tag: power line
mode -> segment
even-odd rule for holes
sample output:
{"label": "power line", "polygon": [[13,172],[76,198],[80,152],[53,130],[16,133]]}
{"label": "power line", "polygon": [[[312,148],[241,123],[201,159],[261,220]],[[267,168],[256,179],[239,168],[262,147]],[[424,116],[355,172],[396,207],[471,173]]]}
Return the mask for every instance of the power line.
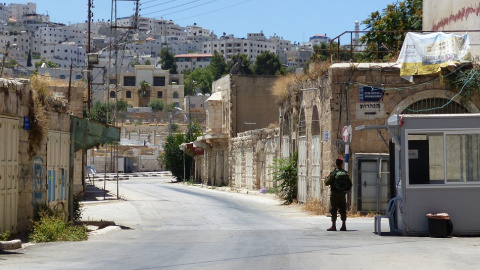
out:
{"label": "power line", "polygon": [[156,13],[161,12],[168,10],[174,9],[182,6],[188,5],[192,3],[200,1],[201,0],[193,0],[195,1],[188,2],[183,4],[168,8],[152,12],[144,14],[143,14],[144,16],[147,15]]}
{"label": "power line", "polygon": [[207,2],[199,5],[188,8],[181,10],[177,11],[162,15],[161,17],[165,17],[165,16],[181,12],[192,9],[198,7],[206,5],[211,3],[214,2],[219,1],[217,0],[214,0]]}
{"label": "power line", "polygon": [[226,9],[242,4],[246,3],[251,1],[252,0],[248,0],[235,4],[231,5],[221,8],[207,12],[192,16],[182,18],[178,19],[173,20],[175,21],[179,21],[182,20],[196,17],[201,16],[212,13]]}
{"label": "power line", "polygon": [[169,1],[158,4],[150,6],[144,7],[141,9],[146,9],[162,5],[176,1],[178,0],[171,0]]}
{"label": "power line", "polygon": [[158,1],[156,0],[151,0],[149,1],[143,2],[143,4],[152,3],[150,2]]}

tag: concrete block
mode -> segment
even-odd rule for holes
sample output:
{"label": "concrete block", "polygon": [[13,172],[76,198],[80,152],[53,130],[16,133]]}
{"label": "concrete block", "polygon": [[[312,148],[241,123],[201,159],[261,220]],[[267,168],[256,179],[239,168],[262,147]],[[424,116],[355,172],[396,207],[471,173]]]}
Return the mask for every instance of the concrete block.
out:
{"label": "concrete block", "polygon": [[14,240],[8,241],[0,241],[0,250],[11,250],[18,249],[22,247],[22,241],[18,239]]}

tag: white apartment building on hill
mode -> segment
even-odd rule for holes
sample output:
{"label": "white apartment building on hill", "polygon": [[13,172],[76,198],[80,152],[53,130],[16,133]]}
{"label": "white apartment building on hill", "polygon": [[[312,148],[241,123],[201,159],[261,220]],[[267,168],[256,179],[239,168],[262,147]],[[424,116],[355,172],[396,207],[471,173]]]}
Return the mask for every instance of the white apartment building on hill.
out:
{"label": "white apartment building on hill", "polygon": [[70,67],[71,60],[73,62],[73,66],[78,67],[86,67],[86,48],[76,46],[75,43],[63,43],[61,44],[57,44],[43,45],[41,51],[41,58],[49,59],[59,65],[59,67]]}
{"label": "white apartment building on hill", "polygon": [[14,21],[20,21],[24,15],[29,14],[35,14],[36,12],[36,3],[30,2],[26,3],[28,4],[13,4],[13,3],[8,5],[9,19],[9,20]]}
{"label": "white apartment building on hill", "polygon": [[263,35],[263,33],[254,34],[248,33],[249,39],[240,38],[236,38],[232,36],[227,36],[219,38],[221,39],[203,42],[202,53],[207,54],[212,54],[215,50],[221,54],[223,54],[227,62],[230,60],[232,56],[239,54],[244,54],[248,56],[251,61],[255,61],[257,56],[264,51],[268,51],[272,53],[276,53],[276,42],[267,41]]}

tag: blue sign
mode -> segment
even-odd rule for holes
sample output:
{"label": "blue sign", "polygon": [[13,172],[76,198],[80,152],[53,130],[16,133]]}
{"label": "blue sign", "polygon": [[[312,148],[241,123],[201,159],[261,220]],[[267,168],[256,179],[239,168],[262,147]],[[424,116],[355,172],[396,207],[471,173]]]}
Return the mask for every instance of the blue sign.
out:
{"label": "blue sign", "polygon": [[30,122],[28,117],[26,115],[24,118],[24,128],[25,130],[29,130],[30,128]]}
{"label": "blue sign", "polygon": [[367,86],[362,86],[361,85],[359,94],[360,98],[360,101],[369,102],[376,102],[380,101],[383,97],[384,95],[384,90],[380,88],[373,87]]}
{"label": "blue sign", "polygon": [[329,132],[327,131],[329,130],[325,131],[325,141],[328,141],[329,137]]}

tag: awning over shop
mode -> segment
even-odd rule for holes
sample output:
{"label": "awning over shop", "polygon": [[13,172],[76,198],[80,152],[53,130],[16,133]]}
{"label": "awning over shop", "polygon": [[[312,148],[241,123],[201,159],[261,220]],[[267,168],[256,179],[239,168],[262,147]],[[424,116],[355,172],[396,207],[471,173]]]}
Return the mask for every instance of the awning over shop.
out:
{"label": "awning over shop", "polygon": [[71,136],[74,141],[74,151],[85,149],[89,149],[97,145],[120,140],[120,129],[116,127],[100,123],[86,119],[71,116],[72,122]]}

